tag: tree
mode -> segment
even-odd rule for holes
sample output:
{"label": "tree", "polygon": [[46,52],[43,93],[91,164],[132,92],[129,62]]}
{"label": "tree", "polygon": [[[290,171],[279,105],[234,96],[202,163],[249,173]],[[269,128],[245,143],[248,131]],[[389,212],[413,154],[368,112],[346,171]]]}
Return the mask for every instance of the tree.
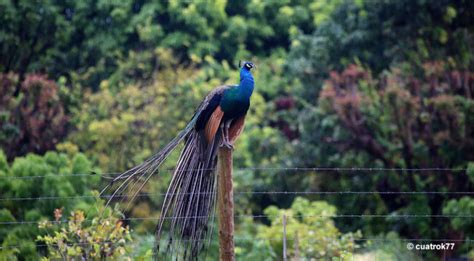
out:
{"label": "tree", "polygon": [[[472,1],[443,1],[432,3],[421,1],[385,1],[381,2],[347,1],[337,7],[328,19],[311,34],[302,34],[293,40],[286,66],[293,76],[300,80],[291,96],[296,102],[297,121],[291,111],[285,119],[299,134],[296,139],[298,157],[293,157],[292,163],[297,166],[408,168],[432,168],[465,169],[473,158],[473,110],[471,75],[473,66],[472,42]],[[336,204],[342,213],[367,212],[378,214],[391,214],[394,218],[357,220],[350,225],[341,221],[341,225],[347,229],[363,227],[364,234],[377,234],[391,230],[398,231],[402,236],[439,238],[448,235],[452,238],[462,239],[467,237],[459,230],[454,231],[447,219],[435,218],[413,218],[403,219],[396,216],[401,214],[442,215],[443,207],[460,197],[443,193],[434,195],[381,195],[372,197],[352,196],[328,197],[329,202]],[[467,174],[462,171],[449,170],[440,172],[378,171],[365,172],[359,171],[334,172],[318,175],[309,175],[301,189],[309,188],[335,191],[339,190],[408,191],[471,191],[472,187]],[[467,253],[461,246],[458,253]]]}
{"label": "tree", "polygon": [[305,33],[313,31],[317,25],[327,19],[334,8],[343,1],[280,1],[266,2],[250,1],[239,3],[223,1],[134,1],[130,0],[117,2],[105,1],[51,1],[33,2],[32,1],[3,1],[0,5],[1,10],[0,23],[4,25],[0,30],[0,73],[17,72],[21,82],[27,73],[43,73],[54,79],[66,76],[70,85],[97,90],[101,81],[106,79],[116,72],[120,65],[138,56],[147,60],[147,67],[155,69],[159,65],[152,56],[156,47],[171,49],[180,63],[204,65],[211,56],[219,62],[225,61],[232,64],[239,59],[247,59],[251,56],[270,56],[274,49],[286,50],[289,46],[290,40],[299,30]]}
{"label": "tree", "polygon": [[26,73],[35,72],[45,73],[55,80],[60,76],[70,76],[75,73],[82,75],[82,79],[86,86],[96,87],[99,81],[109,75],[116,65],[115,60],[125,54],[126,43],[134,36],[127,28],[133,8],[131,1],[122,2],[98,1],[63,1],[59,2],[49,1],[36,2],[28,1],[1,1],[0,8],[3,12],[0,16],[0,23],[4,25],[0,30],[2,37],[0,44],[0,71],[4,73],[11,72],[16,72],[22,82]]}
{"label": "tree", "polygon": [[310,34],[301,34],[294,38],[292,42],[287,67],[294,77],[298,78],[303,85],[300,96],[305,98],[309,103],[314,101],[330,71],[334,70],[341,71],[350,64],[357,62],[369,66],[374,73],[378,74],[392,65],[401,62],[407,62],[420,66],[428,60],[449,60],[457,65],[461,69],[472,68],[473,52],[472,20],[474,15],[473,2],[465,0],[459,1],[440,1],[434,2],[402,0],[404,1],[391,0],[389,1],[344,1],[334,9],[329,18],[319,26]]}
{"label": "tree", "polygon": [[[79,153],[71,156],[54,152],[49,152],[42,156],[30,154],[25,157],[16,157],[12,164],[7,163],[5,154],[0,152],[0,194],[2,198],[0,202],[0,222],[13,222],[13,224],[0,224],[0,242],[3,248],[0,252],[0,256],[6,257],[11,256],[28,259],[38,259],[38,254],[36,244],[36,237],[42,234],[35,223],[49,218],[55,209],[62,209],[67,213],[77,209],[89,212],[95,201],[95,197],[91,190],[99,185],[101,178],[99,174],[93,175],[86,175],[98,170],[94,168],[91,163],[84,155]],[[23,220],[31,223],[21,223]]]}
{"label": "tree", "polygon": [[[424,64],[422,77],[417,77],[410,66],[406,63],[374,79],[370,71],[356,65],[350,66],[341,73],[333,72],[321,91],[314,114],[310,117],[315,124],[301,129],[302,150],[305,150],[303,161],[316,166],[359,167],[405,168],[412,169],[435,168],[448,169],[444,171],[392,171],[367,173],[362,171],[356,171],[350,175],[337,175],[339,183],[331,182],[335,175],[323,175],[320,187],[330,191],[339,190],[408,191],[472,191],[470,179],[466,172],[454,169],[464,169],[474,157],[473,150],[474,124],[474,103],[470,95],[474,87],[469,81],[464,80],[471,73],[452,70],[443,62],[432,62]],[[370,210],[370,213],[388,213],[395,216],[402,214],[440,215],[448,201],[460,195],[441,194],[411,195],[401,194],[383,195],[368,203],[349,198],[352,208],[341,210],[348,213],[361,212]],[[382,227],[381,222],[361,220],[368,231],[379,233],[386,231],[390,227],[405,236],[433,238],[448,236],[454,239],[461,239],[465,237],[461,231],[453,232],[453,228],[449,227],[445,219],[435,218],[387,219]],[[339,204],[348,205],[347,198],[338,198]]]}
{"label": "tree", "polygon": [[63,104],[60,98],[59,89],[56,83],[48,79],[42,75],[29,74],[21,83],[19,92],[15,94],[15,89],[19,82],[19,75],[10,73],[8,74],[0,74],[0,144],[5,151],[9,160],[11,160],[16,156],[24,155],[29,152],[38,153],[43,153],[48,150],[52,150],[59,141],[66,136],[66,129],[68,121]]}

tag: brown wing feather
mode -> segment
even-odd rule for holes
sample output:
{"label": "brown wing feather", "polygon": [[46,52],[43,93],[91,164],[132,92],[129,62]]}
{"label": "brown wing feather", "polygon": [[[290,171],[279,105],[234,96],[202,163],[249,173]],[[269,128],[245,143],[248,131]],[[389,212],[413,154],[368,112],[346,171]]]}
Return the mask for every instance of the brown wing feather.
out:
{"label": "brown wing feather", "polygon": [[209,143],[213,140],[218,129],[220,125],[222,118],[224,114],[220,106],[217,106],[206,124],[205,129],[205,136],[208,143]]}
{"label": "brown wing feather", "polygon": [[234,120],[231,125],[229,129],[229,141],[233,144],[238,137],[239,137],[243,130],[245,125],[245,115]]}

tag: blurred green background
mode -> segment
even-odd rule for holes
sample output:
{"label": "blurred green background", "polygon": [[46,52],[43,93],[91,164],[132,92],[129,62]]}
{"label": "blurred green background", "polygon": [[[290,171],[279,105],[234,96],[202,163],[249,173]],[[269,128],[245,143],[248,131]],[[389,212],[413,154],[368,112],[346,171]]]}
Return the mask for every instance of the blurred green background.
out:
{"label": "blurred green background", "polygon": [[[474,2],[467,0],[344,0],[192,1],[104,0],[60,1],[0,0],[0,260],[36,260],[42,258],[99,258],[146,260],[151,258],[155,225],[170,176],[170,172],[163,172],[146,186],[141,197],[124,214],[130,220],[118,221],[119,211],[110,211],[107,224],[92,220],[104,205],[97,199],[97,191],[107,184],[106,177],[133,167],[167,144],[184,126],[203,97],[217,85],[238,83],[238,60],[252,60],[256,65],[256,87],[245,130],[235,146],[235,192],[270,192],[367,191],[363,194],[322,194],[236,193],[236,257],[241,260],[282,260],[282,214],[288,215],[288,252],[291,259],[336,260],[406,260],[452,258],[474,259],[474,251],[470,242],[474,234],[474,188]],[[446,251],[406,251],[406,244],[414,239],[427,243],[446,238],[456,243],[454,249]],[[204,259],[216,260],[218,248],[215,236]],[[165,167],[172,168],[179,155],[172,155]],[[53,224],[38,224],[44,220],[64,221]],[[358,215],[350,219],[337,216]],[[309,168],[292,170],[278,168]],[[356,170],[343,168],[373,168]],[[262,219],[251,215],[266,215]],[[330,170],[316,167],[339,168]]]}

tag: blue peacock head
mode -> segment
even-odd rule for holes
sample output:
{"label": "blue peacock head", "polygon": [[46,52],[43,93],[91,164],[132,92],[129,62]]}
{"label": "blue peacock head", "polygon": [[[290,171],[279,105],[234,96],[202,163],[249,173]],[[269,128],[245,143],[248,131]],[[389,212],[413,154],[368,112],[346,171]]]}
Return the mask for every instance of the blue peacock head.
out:
{"label": "blue peacock head", "polygon": [[249,61],[242,61],[244,62],[239,62],[239,68],[241,63],[242,67],[241,68],[245,70],[249,71],[256,66],[251,62]]}
{"label": "blue peacock head", "polygon": [[254,86],[254,80],[253,76],[250,70],[256,66],[251,62],[247,61],[242,61],[244,62],[239,62],[239,68],[241,65],[240,74],[240,86],[243,87],[248,91],[247,93],[249,98],[252,93]]}

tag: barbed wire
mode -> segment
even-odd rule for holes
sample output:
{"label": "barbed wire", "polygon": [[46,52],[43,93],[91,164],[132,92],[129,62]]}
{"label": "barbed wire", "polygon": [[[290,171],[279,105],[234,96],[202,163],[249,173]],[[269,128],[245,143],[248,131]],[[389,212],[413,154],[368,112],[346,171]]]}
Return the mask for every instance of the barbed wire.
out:
{"label": "barbed wire", "polygon": [[[298,171],[302,171],[306,172],[311,171],[321,171],[344,172],[366,171],[370,172],[383,171],[395,171],[418,172],[425,172],[429,171],[438,172],[444,171],[459,172],[465,172],[467,168],[385,168],[363,167],[246,167],[244,168],[234,168],[234,171],[240,172],[241,171],[290,171],[294,172]],[[113,179],[124,173],[112,172],[108,173],[83,173],[61,174],[50,174],[42,175],[22,176],[19,175],[15,176],[8,175],[0,176],[0,179],[27,179],[63,177],[100,177],[108,179]],[[156,172],[159,173],[173,172],[175,169],[163,169]],[[198,169],[187,169],[182,171],[194,171]],[[202,170],[215,170],[215,168],[211,168],[209,169],[199,169]]]}
{"label": "barbed wire", "polygon": [[[400,219],[407,218],[474,218],[474,215],[453,215],[431,214],[357,214],[335,215],[307,215],[302,214],[298,215],[288,215],[288,217],[299,218],[402,218]],[[0,225],[17,225],[40,224],[56,224],[67,223],[71,221],[75,223],[75,220],[52,220],[32,221],[28,221],[25,220],[21,221],[4,221],[0,222]],[[266,218],[279,217],[274,215],[254,215],[244,214],[242,215],[234,215],[234,218]],[[125,218],[119,219],[122,221],[149,220],[160,220],[160,217],[132,217],[130,218]],[[184,216],[180,217],[162,217],[166,220],[179,219],[195,219],[208,218],[208,216],[191,216],[187,217]],[[93,219],[85,219],[81,221],[86,221],[90,222]],[[217,217],[215,216],[209,216],[212,217]]]}
{"label": "barbed wire", "polygon": [[[285,171],[293,173],[304,173],[312,171],[322,171],[319,173],[325,173],[338,172],[346,174],[351,174],[363,172],[371,173],[385,171],[410,172],[464,172],[468,169],[460,168],[375,168],[353,167],[349,168],[317,167],[308,168],[304,167],[252,167],[248,168],[237,168],[233,170],[237,172],[250,171]],[[420,195],[473,195],[474,191],[236,191],[234,195],[379,195],[383,194]],[[454,218],[473,219],[474,215],[410,214],[357,214],[335,215],[289,215],[289,217],[298,218],[376,218],[399,219],[434,218]],[[113,180],[123,173],[112,173],[104,173],[52,174],[29,176],[0,176],[0,179],[24,179],[55,178],[66,177],[70,178],[81,177],[98,177]],[[0,198],[0,201],[41,201],[87,199],[107,199],[112,197],[112,195],[104,195],[100,196],[88,195],[78,195],[74,196],[49,196],[27,197],[6,197]],[[16,226],[25,225],[54,224],[62,224],[70,222],[75,220],[47,220],[37,221],[22,220],[18,221],[1,221],[0,225],[12,225]],[[469,242],[473,241],[469,239],[450,240],[452,239],[395,239],[373,238],[359,238],[353,240],[366,241],[396,241]],[[158,221],[160,217],[132,217],[119,219],[122,221]],[[254,219],[278,217],[274,215],[248,215],[234,215],[234,218],[250,218]],[[163,217],[164,220],[186,218],[190,219],[209,218],[206,216],[193,216],[191,217]],[[167,193],[140,193],[137,197],[163,196]],[[235,241],[252,240],[257,240],[253,237],[248,239],[235,237]],[[22,246],[0,246],[0,250],[8,248],[16,248]],[[171,172],[175,170],[171,169],[166,169],[156,172],[158,173]],[[177,194],[210,194],[208,193],[174,193]],[[36,244],[37,247],[47,247],[47,244]],[[127,195],[113,196],[119,198],[129,197]],[[84,219],[85,222],[91,222],[93,219]],[[188,171],[194,171],[194,169],[189,169]],[[290,237],[286,240],[293,240]]]}
{"label": "barbed wire", "polygon": [[[363,195],[398,194],[416,195],[437,194],[471,195],[474,195],[474,191],[236,191],[233,195],[246,195],[250,194],[257,195],[263,194],[264,195],[333,195]],[[88,195],[77,195],[75,196],[49,196],[27,197],[4,197],[0,198],[0,201],[34,201],[72,199],[98,199],[121,198],[129,197],[129,195],[104,195],[100,196]],[[198,192],[194,193],[186,192],[181,193],[170,193],[167,195],[199,195],[216,194],[216,192]],[[137,197],[164,196],[168,194],[164,193],[141,193],[134,196]]]}

